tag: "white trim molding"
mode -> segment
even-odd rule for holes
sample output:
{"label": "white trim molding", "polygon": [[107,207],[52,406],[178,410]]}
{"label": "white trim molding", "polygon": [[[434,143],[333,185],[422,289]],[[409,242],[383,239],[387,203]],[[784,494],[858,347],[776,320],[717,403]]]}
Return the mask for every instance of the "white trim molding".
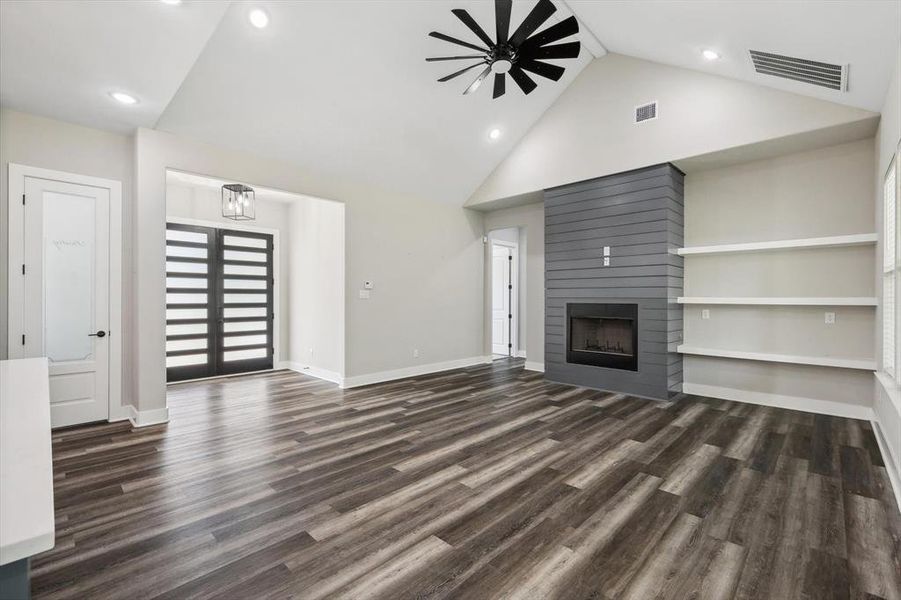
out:
{"label": "white trim molding", "polygon": [[877,440],[895,496],[897,503],[901,508],[901,391],[895,381],[887,374],[878,370],[875,374],[876,381],[874,399],[874,415],[872,421],[874,434]]}
{"label": "white trim molding", "polygon": [[413,366],[404,368],[349,377],[345,377],[341,387],[345,389],[412,377],[483,364],[489,364],[493,361],[491,356],[478,356],[448,361]]}
{"label": "white trim molding", "polygon": [[168,408],[162,408],[145,411],[137,411],[132,405],[124,405],[114,414],[110,414],[110,422],[117,421],[129,420],[134,428],[138,428],[167,423],[169,420]]}
{"label": "white trim molding", "polygon": [[525,370],[529,371],[533,371],[543,373],[545,370],[544,362],[526,361],[524,367]]}
{"label": "white trim molding", "polygon": [[855,419],[872,420],[874,415],[871,406],[855,405],[833,401],[752,391],[711,385],[683,382],[683,393],[735,401],[752,404]]}
{"label": "white trim molding", "polygon": [[343,387],[344,382],[344,378],[340,373],[323,369],[317,367],[289,361],[284,361],[278,364],[278,368],[287,369],[301,374],[306,375],[336,384]]}

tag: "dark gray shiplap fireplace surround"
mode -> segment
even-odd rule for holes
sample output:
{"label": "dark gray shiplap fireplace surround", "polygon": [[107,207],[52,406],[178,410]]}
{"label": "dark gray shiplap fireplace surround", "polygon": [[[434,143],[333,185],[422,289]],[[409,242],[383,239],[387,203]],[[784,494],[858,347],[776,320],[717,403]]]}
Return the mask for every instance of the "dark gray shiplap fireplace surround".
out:
{"label": "dark gray shiplap fireplace surround", "polygon": [[683,245],[683,173],[668,163],[545,190],[545,277],[546,299],[545,375],[549,380],[664,400],[682,389],[682,359],[674,350],[682,335],[682,309],[675,299],[682,294],[683,259],[673,251]]}

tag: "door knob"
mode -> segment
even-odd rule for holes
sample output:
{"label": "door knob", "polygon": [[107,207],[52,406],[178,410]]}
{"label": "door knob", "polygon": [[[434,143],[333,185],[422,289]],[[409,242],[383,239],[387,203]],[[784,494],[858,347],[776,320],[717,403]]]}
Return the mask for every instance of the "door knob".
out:
{"label": "door knob", "polygon": [[87,335],[92,336],[102,338],[106,336],[106,332],[102,330],[100,330],[95,333],[89,334]]}

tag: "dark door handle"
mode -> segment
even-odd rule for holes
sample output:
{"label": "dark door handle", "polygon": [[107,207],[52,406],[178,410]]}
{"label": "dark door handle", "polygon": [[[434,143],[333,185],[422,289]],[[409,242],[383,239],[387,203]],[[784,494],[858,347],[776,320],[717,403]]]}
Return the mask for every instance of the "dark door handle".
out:
{"label": "dark door handle", "polygon": [[102,330],[100,330],[95,333],[89,334],[87,335],[92,336],[102,338],[106,336],[106,332]]}

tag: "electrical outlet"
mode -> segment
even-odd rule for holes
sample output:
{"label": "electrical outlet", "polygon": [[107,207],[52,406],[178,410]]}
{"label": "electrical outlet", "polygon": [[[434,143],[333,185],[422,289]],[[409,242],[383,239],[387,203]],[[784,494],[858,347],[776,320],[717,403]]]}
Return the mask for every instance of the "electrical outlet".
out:
{"label": "electrical outlet", "polygon": [[702,319],[706,320],[710,318],[710,313],[709,309],[702,309],[701,313]]}
{"label": "electrical outlet", "polygon": [[825,312],[825,324],[834,324],[835,322],[835,313],[833,312]]}
{"label": "electrical outlet", "polygon": [[418,358],[420,355],[419,349],[413,349],[412,354],[413,354],[413,358]]}

